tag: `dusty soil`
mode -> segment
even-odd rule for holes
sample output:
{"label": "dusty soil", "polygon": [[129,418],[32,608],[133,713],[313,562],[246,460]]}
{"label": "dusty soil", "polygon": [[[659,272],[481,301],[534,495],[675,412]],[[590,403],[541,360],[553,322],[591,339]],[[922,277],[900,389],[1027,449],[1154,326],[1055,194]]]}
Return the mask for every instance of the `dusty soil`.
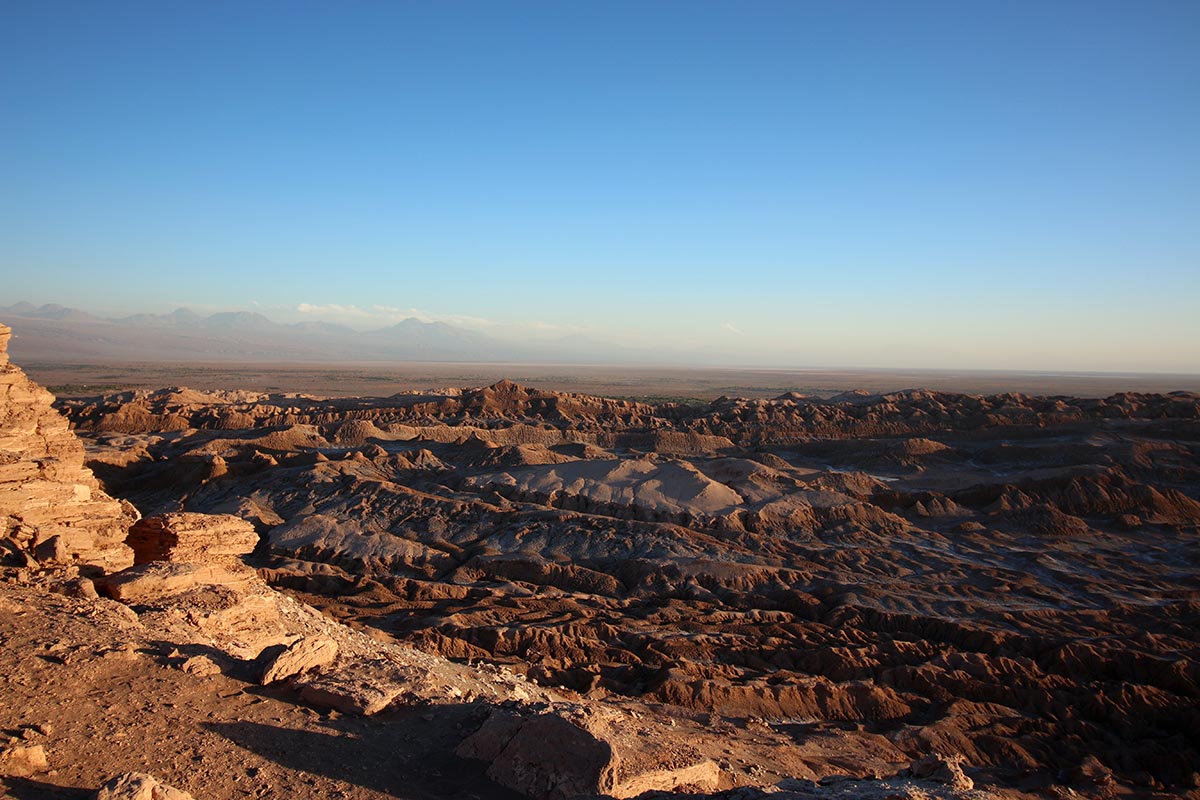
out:
{"label": "dusty soil", "polygon": [[[0,733],[47,749],[52,772],[29,778],[0,778],[0,789],[18,800],[89,798],[107,778],[125,771],[147,772],[207,800],[250,797],[408,798],[520,798],[484,777],[482,763],[456,758],[452,751],[468,730],[478,726],[480,709],[467,706],[402,707],[371,718],[346,716],[301,705],[287,689],[262,688],[253,683],[252,666],[223,660],[226,673],[203,676],[185,673],[178,664],[206,649],[153,640],[112,601],[81,601],[7,584],[0,593]],[[33,726],[49,726],[44,734]]]}

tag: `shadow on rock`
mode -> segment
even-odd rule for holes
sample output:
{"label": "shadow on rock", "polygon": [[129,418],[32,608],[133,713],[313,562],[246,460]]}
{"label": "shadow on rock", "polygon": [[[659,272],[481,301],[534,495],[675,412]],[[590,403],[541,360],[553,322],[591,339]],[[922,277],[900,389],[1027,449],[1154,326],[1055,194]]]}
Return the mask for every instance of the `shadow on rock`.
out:
{"label": "shadow on rock", "polygon": [[162,641],[155,641],[142,652],[156,661],[160,666],[180,669],[188,673],[202,676],[220,674],[245,682],[253,682],[263,668],[256,660],[250,661],[234,658],[217,648],[208,645]]}
{"label": "shadow on rock", "polygon": [[64,786],[52,783],[29,778],[3,777],[0,781],[0,797],[11,797],[17,800],[84,800],[95,796],[95,790]]}
{"label": "shadow on rock", "polygon": [[478,709],[466,706],[407,707],[372,719],[341,717],[322,722],[325,730],[309,730],[247,722],[209,723],[204,726],[247,750],[287,768],[357,785],[374,791],[421,800],[437,798],[495,798],[499,800],[524,800],[523,796],[494,783],[485,774],[486,764],[454,756],[455,746],[478,725]]}

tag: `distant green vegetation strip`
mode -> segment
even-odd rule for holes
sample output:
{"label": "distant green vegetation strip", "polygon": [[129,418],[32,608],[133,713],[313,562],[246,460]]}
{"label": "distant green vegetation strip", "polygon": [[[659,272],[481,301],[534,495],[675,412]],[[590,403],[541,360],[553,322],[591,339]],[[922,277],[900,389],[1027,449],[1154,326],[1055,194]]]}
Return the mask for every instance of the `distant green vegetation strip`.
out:
{"label": "distant green vegetation strip", "polygon": [[57,397],[68,397],[87,396],[124,391],[132,388],[130,384],[53,384],[46,387],[49,391]]}
{"label": "distant green vegetation strip", "polygon": [[600,395],[610,399],[656,405],[662,405],[671,403],[688,406],[700,407],[709,405],[710,400],[696,397],[677,395]]}

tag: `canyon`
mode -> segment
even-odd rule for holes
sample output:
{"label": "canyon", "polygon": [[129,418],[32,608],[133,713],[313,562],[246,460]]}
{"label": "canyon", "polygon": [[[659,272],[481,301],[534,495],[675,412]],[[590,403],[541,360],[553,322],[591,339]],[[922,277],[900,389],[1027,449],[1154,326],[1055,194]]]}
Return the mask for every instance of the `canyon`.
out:
{"label": "canyon", "polygon": [[[444,776],[436,787],[413,766],[375,783],[329,768],[319,773],[352,796],[501,796],[752,796],[769,790],[783,797],[1149,797],[1196,796],[1200,786],[1200,560],[1200,394],[1118,393],[1102,398],[909,390],[651,403],[545,390],[506,381],[476,388],[405,390],[386,397],[336,397],[250,390],[140,389],[56,401],[8,364],[0,484],[14,487],[5,539],[10,607],[39,610],[65,631],[90,607],[131,652],[182,686],[193,680],[256,683],[290,652],[230,740],[292,708],[317,709],[364,753],[383,740],[393,752],[425,722]],[[280,756],[246,767],[288,786],[303,765]],[[53,484],[79,503],[45,502],[46,518],[25,520],[33,494]],[[103,597],[91,600],[37,588],[75,586],[88,575]],[[24,663],[11,644],[45,635],[25,629],[5,633],[9,671]],[[212,776],[187,788],[198,796],[238,796]],[[204,654],[216,673],[183,672],[181,664]],[[157,766],[173,784],[188,781],[168,758]],[[77,784],[99,785],[101,775],[76,773]],[[570,763],[546,765],[556,751]]]}

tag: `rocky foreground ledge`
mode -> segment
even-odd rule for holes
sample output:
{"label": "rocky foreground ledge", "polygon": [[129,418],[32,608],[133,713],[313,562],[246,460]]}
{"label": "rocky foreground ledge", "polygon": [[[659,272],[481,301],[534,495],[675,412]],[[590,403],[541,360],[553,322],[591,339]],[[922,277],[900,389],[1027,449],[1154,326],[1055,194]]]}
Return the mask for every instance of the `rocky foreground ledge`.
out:
{"label": "rocky foreground ledge", "polygon": [[[135,509],[104,494],[83,462],[83,450],[45,391],[7,361],[8,328],[0,325],[0,696],[0,788],[14,797],[186,800],[244,797],[525,797],[548,800],[583,797],[704,796],[726,789],[739,798],[895,797],[988,799],[1005,795],[974,789],[957,760],[929,756],[890,779],[798,778],[782,786],[736,786],[721,757],[736,757],[719,734],[696,722],[632,704],[602,704],[538,686],[497,667],[471,668],[356,632],[273,590],[241,560],[258,542],[252,526],[235,516],[191,513],[170,514],[138,521]],[[743,759],[756,756],[752,747],[735,754]]]}
{"label": "rocky foreground ledge", "polygon": [[[0,673],[6,702],[0,709],[0,727],[9,737],[0,754],[0,786],[19,798],[91,797],[92,788],[108,782],[100,797],[224,798],[262,796],[379,798],[460,796],[529,798],[710,796],[729,782],[711,755],[720,742],[700,728],[635,710],[582,702],[537,687],[500,669],[472,669],[374,639],[339,625],[267,587],[246,567],[160,561],[88,580],[67,567],[4,569],[0,592]],[[778,787],[740,787],[720,796],[755,798],[776,790],[780,799],[829,797],[982,798],[1016,796],[974,789],[957,761],[932,757],[912,766],[907,774],[883,780],[795,780]],[[181,794],[118,794],[118,789],[144,785],[126,773],[150,775]]]}

